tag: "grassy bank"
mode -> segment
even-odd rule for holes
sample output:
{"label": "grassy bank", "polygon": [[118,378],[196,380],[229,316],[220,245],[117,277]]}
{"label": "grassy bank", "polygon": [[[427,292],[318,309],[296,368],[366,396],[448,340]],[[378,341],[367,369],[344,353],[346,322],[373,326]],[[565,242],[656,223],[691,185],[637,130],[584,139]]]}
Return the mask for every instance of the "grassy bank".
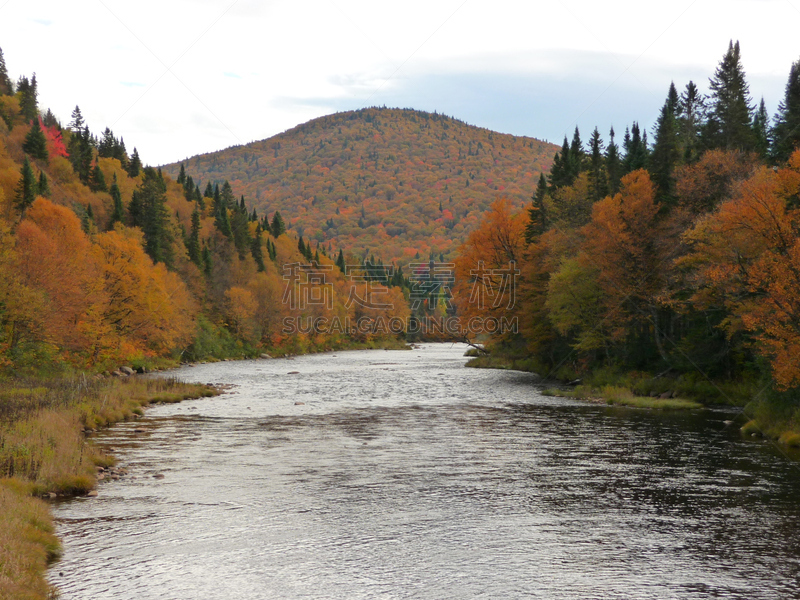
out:
{"label": "grassy bank", "polygon": [[678,410],[699,409],[704,408],[702,404],[687,399],[677,398],[664,398],[637,396],[630,389],[613,386],[605,386],[599,389],[584,385],[579,385],[572,389],[549,388],[542,391],[543,395],[552,396],[570,397],[604,403],[610,405],[615,405],[639,408],[662,410]]}
{"label": "grassy bank", "polygon": [[28,599],[35,600],[52,597],[53,592],[45,580],[46,566],[59,554],[59,544],[53,533],[53,524],[47,505],[39,497],[86,495],[95,487],[97,467],[113,465],[113,458],[99,453],[87,440],[84,432],[140,416],[147,405],[157,402],[175,402],[190,398],[217,395],[217,391],[207,386],[183,383],[173,379],[97,379],[78,376],[67,379],[0,379],[0,598]]}

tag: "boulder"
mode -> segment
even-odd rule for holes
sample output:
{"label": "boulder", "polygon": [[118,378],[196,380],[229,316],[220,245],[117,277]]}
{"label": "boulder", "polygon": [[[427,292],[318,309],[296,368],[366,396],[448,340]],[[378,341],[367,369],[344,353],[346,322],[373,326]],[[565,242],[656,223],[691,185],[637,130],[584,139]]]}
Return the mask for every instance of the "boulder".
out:
{"label": "boulder", "polygon": [[130,367],[126,366],[122,366],[119,370],[126,375],[131,376],[129,375],[134,375],[136,372]]}
{"label": "boulder", "polygon": [[260,357],[262,359],[270,359],[272,358],[269,354],[263,353],[265,354],[261,354]]}
{"label": "boulder", "polygon": [[98,492],[96,490],[92,490],[85,495],[88,497],[96,497],[98,496]]}
{"label": "boulder", "polygon": [[158,473],[153,475],[153,477],[157,479],[164,479],[165,477],[166,476],[162,473]]}
{"label": "boulder", "polygon": [[660,393],[659,399],[669,399],[673,397],[672,395],[673,393],[672,391],[668,391],[661,394]]}
{"label": "boulder", "polygon": [[116,370],[112,372],[112,376],[117,377],[126,377],[126,376],[123,372],[119,370]]}
{"label": "boulder", "polygon": [[298,406],[301,405],[305,405],[305,403],[300,401],[296,401],[295,403],[294,401],[294,405]]}

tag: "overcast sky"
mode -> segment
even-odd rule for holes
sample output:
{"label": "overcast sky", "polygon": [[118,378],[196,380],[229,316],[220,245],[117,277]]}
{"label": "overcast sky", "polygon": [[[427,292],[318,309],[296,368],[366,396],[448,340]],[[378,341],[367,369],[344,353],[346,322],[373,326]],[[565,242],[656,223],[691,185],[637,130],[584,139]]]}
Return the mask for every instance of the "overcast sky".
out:
{"label": "overcast sky", "polygon": [[499,0],[437,0],[393,2],[350,0],[289,1],[217,0],[0,0],[0,43],[12,79],[37,72],[41,108],[50,107],[65,125],[77,103],[93,132],[99,133],[107,126],[124,139],[130,152],[136,146],[146,164],[163,164],[198,154],[265,138],[321,115],[370,106],[407,107],[442,112],[481,127],[558,142],[578,124],[585,139],[596,124],[605,138],[611,124],[620,136],[633,119],[651,129],[672,79],[680,90],[691,78],[704,90],[730,39],[740,40],[744,65],[755,101],[764,97],[771,116],[782,97],[791,64],[800,58],[800,0],[674,0],[670,2],[574,0],[521,1]]}

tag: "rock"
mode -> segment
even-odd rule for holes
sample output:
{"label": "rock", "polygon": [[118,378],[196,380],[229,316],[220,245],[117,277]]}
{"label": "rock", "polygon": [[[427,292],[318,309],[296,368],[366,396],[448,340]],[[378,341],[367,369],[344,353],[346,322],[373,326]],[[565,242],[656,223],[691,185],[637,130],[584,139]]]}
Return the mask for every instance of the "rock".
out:
{"label": "rock", "polygon": [[138,373],[143,374],[147,373],[147,371],[146,367],[142,366],[141,366],[136,369],[137,374]]}
{"label": "rock", "polygon": [[96,497],[98,496],[98,492],[96,490],[92,490],[85,495],[88,497]]}
{"label": "rock", "polygon": [[727,426],[729,426],[733,424],[735,422],[731,420],[724,420],[723,423]]}
{"label": "rock", "polygon": [[133,375],[136,373],[132,368],[127,366],[122,366],[119,370],[128,376]]}
{"label": "rock", "polygon": [[305,403],[303,402],[298,401],[293,404],[297,406],[300,405],[305,405]]}
{"label": "rock", "polygon": [[298,371],[292,371],[287,373],[289,375],[301,374],[300,373],[299,371]]}
{"label": "rock", "polygon": [[47,495],[48,498],[51,499],[51,500],[56,498],[57,496],[57,494],[53,492],[49,492]]}
{"label": "rock", "polygon": [[111,480],[115,480],[113,481],[119,480],[120,476],[116,474],[112,474],[110,477]]}
{"label": "rock", "polygon": [[158,473],[153,475],[153,477],[156,479],[164,479],[165,477],[165,475],[161,473]]}
{"label": "rock", "polygon": [[98,473],[101,473],[105,471],[106,470],[105,468],[101,466],[97,466],[96,469]]}
{"label": "rock", "polygon": [[272,358],[269,354],[263,353],[265,354],[261,354],[260,357],[262,359],[272,359]]}
{"label": "rock", "polygon": [[135,428],[134,431],[134,433],[145,433],[146,431],[145,429],[141,428]]}
{"label": "rock", "polygon": [[105,479],[105,475],[101,473],[97,475],[96,479],[97,481],[101,481]]}
{"label": "rock", "polygon": [[575,379],[575,380],[568,382],[567,386],[568,385],[573,386],[579,385],[582,381],[582,379]]}
{"label": "rock", "polygon": [[672,391],[668,391],[659,395],[659,399],[668,399],[672,398]]}
{"label": "rock", "polygon": [[125,374],[123,373],[119,370],[114,370],[111,375],[115,377],[125,377]]}

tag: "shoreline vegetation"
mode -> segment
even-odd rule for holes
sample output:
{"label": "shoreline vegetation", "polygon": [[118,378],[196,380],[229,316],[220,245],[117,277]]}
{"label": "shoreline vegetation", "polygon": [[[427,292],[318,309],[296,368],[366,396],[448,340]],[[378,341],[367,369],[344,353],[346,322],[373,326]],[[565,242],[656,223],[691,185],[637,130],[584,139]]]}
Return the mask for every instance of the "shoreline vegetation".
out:
{"label": "shoreline vegetation", "polygon": [[[675,376],[659,376],[643,372],[620,372],[608,369],[596,369],[583,379],[577,379],[576,374],[569,369],[564,369],[543,381],[557,383],[561,386],[544,388],[542,395],[568,397],[612,405],[661,410],[697,410],[709,405],[739,407],[747,420],[739,430],[745,437],[770,439],[787,448],[800,448],[800,422],[793,406],[789,403],[785,406],[764,399],[759,396],[758,382],[711,381],[686,374]],[[466,363],[466,367],[514,370],[537,373],[539,366],[531,357],[517,357],[500,352],[491,354],[471,348],[466,354],[472,358]]]}

